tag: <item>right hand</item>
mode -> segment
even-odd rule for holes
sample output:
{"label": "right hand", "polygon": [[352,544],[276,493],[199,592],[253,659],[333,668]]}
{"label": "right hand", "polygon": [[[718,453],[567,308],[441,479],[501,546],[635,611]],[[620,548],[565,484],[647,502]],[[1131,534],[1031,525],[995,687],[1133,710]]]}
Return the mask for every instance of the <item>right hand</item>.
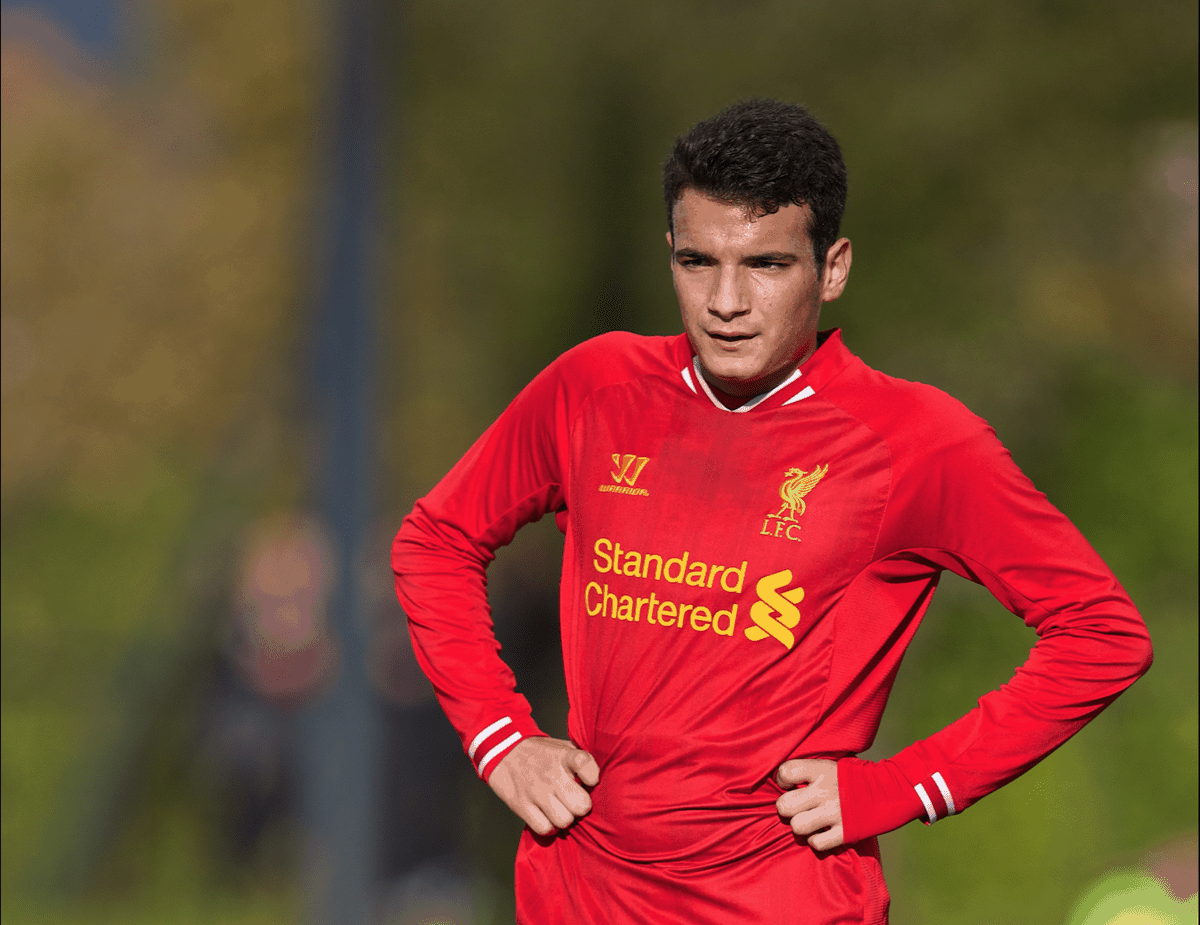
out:
{"label": "right hand", "polygon": [[515,746],[498,764],[488,781],[495,793],[538,835],[548,835],[556,829],[564,829],[591,810],[592,804],[589,794],[576,779],[591,788],[599,782],[599,767],[592,756],[569,741],[538,736],[526,738]]}

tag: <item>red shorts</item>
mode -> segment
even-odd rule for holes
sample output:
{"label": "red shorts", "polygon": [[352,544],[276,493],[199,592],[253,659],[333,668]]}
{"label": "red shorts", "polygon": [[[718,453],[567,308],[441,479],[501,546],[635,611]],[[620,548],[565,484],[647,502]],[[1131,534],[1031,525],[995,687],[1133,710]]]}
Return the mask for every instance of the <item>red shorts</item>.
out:
{"label": "red shorts", "polygon": [[816,852],[787,832],[761,852],[738,861],[705,867],[627,861],[597,848],[594,842],[571,830],[544,838],[524,830],[515,865],[516,917],[519,925],[614,925],[618,922],[707,925],[887,925],[889,896],[883,879],[876,838],[823,853]]}

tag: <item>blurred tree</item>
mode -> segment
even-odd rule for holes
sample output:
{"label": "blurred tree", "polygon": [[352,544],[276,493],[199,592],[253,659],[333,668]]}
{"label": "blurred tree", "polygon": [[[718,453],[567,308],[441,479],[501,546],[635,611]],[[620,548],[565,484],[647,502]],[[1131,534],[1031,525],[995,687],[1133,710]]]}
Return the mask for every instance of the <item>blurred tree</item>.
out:
{"label": "blurred tree", "polygon": [[3,391],[0,495],[3,505],[3,879],[7,919],[32,868],[59,888],[94,877],[97,857],[106,857],[107,882],[130,901],[125,920],[138,918],[137,901],[180,909],[203,896],[223,862],[208,844],[213,832],[202,780],[191,774],[189,729],[206,679],[196,660],[214,647],[231,541],[250,511],[292,501],[304,467],[296,458],[293,345],[307,233],[312,135],[322,64],[318,17],[286,3],[235,4],[182,0],[154,7],[154,20],[142,23],[148,46],[113,68],[90,59],[33,8],[4,12],[3,77]]}

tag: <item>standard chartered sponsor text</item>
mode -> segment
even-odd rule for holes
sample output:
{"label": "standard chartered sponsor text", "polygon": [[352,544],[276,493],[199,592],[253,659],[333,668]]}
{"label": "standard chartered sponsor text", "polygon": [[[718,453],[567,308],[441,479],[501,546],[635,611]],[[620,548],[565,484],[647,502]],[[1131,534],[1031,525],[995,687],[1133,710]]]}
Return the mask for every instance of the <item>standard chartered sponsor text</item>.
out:
{"label": "standard chartered sponsor text", "polygon": [[[623,549],[620,543],[602,537],[595,542],[593,566],[598,573],[714,590],[719,589],[733,595],[741,594],[749,562],[744,561],[738,566],[720,565],[691,560],[688,550],[673,558],[662,554]],[[681,628],[686,622],[693,631],[703,632],[711,628],[717,635],[732,636],[736,625],[738,607],[736,603],[725,608],[698,603],[686,603],[662,599],[654,591],[648,597],[637,597],[610,589],[609,584],[591,581],[584,588],[584,606],[590,616],[605,616],[629,622],[641,622],[644,615],[647,624]]]}

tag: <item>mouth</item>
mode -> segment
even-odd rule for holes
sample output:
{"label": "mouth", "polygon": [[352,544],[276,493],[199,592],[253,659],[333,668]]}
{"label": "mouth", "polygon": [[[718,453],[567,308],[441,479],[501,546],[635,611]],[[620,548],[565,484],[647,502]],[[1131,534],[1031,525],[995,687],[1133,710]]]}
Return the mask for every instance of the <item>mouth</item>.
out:
{"label": "mouth", "polygon": [[751,339],[757,335],[719,332],[710,331],[707,335],[711,338],[725,343],[734,344]]}

